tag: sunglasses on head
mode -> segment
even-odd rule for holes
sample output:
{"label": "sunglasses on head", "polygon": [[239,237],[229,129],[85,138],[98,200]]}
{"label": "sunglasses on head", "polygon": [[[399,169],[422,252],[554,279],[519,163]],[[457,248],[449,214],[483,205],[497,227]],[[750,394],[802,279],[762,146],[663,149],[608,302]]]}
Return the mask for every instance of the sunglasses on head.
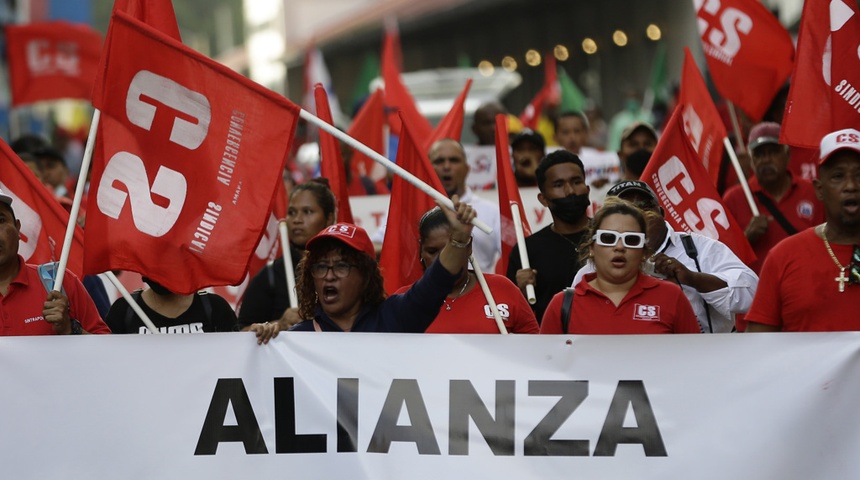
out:
{"label": "sunglasses on head", "polygon": [[625,248],[643,248],[645,244],[645,234],[638,232],[631,232],[621,233],[617,231],[598,229],[593,237],[597,245],[610,247],[614,247],[618,242],[620,238]]}

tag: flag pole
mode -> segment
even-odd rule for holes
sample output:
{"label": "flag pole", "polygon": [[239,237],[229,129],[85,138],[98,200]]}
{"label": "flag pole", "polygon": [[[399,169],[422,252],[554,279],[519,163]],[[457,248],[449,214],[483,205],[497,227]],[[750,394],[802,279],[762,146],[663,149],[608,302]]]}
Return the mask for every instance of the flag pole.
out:
{"label": "flag pole", "polygon": [[759,210],[754,200],[745,175],[741,167],[735,152],[728,138],[724,137],[723,142],[725,148],[729,155],[731,162],[734,167],[745,196],[752,212],[753,216],[759,216],[760,214]]}
{"label": "flag pole", "polygon": [[492,295],[480,266],[473,255],[469,255],[469,260],[473,268],[484,295],[491,310],[496,323],[502,335],[507,335],[508,331],[505,327],[498,310],[497,305]]}
{"label": "flag pole", "polygon": [[726,99],[727,106],[729,111],[733,129],[735,134],[736,139],[741,152],[746,152],[747,148],[745,144],[744,137],[741,130],[736,111],[734,104],[730,101]]}
{"label": "flag pole", "polygon": [[[381,164],[423,192],[430,196],[450,210],[454,210],[453,203],[448,197],[437,191],[414,175],[353,138],[335,127],[303,109],[300,109],[300,117],[320,128],[377,162]],[[490,234],[493,232],[492,228],[476,217],[471,223],[485,233]]]}
{"label": "flag pole", "polygon": [[85,186],[93,152],[97,130],[100,119],[100,110],[95,108],[82,161],[78,180],[66,230],[56,277],[53,287],[53,291],[58,291],[63,281],[73,241],[73,238]]}
{"label": "flag pole", "polygon": [[[521,261],[521,265],[523,269],[531,269],[525,242],[525,237],[521,219],[519,205],[515,202],[510,202],[512,217],[516,235],[518,249]],[[534,305],[536,302],[536,295],[534,285],[530,283],[526,285],[526,296],[529,304]]]}
{"label": "flag pole", "polygon": [[279,220],[279,228],[280,240],[283,254],[287,284],[288,294],[290,302],[290,306],[294,308],[298,308],[298,303],[295,285],[296,285],[294,270],[294,263],[290,252],[288,234],[286,220]]}
{"label": "flag pole", "polygon": [[160,333],[151,320],[134,299],[125,287],[119,280],[112,271],[108,270],[105,274],[116,289],[120,292],[121,296],[125,299],[129,306],[143,322],[149,331],[154,334]]}

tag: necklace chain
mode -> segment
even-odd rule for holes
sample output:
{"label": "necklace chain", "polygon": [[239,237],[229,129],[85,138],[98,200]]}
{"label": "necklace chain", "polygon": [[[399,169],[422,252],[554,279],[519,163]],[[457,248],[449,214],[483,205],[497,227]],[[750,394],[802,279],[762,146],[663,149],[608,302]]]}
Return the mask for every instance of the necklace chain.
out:
{"label": "necklace chain", "polygon": [[842,265],[839,261],[832,249],[827,238],[827,225],[825,222],[822,234],[824,243],[827,251],[834,262],[840,270],[844,270],[848,267]]}
{"label": "necklace chain", "polygon": [[450,304],[447,300],[443,300],[445,304],[447,311],[450,311],[453,304],[457,299],[461,297],[466,288],[469,284],[471,280],[471,276],[467,273],[467,279],[464,283],[456,297],[454,297],[450,302]]}

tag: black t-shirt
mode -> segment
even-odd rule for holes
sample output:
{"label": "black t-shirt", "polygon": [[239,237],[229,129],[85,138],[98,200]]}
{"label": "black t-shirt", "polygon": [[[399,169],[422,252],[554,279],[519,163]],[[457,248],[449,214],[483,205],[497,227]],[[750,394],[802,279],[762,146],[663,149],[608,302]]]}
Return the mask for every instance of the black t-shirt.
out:
{"label": "black t-shirt", "polygon": [[[144,302],[138,290],[133,296],[142,309],[161,333],[180,333],[225,332],[236,331],[236,316],[230,304],[219,295],[202,292],[195,294],[191,306],[184,312],[176,318],[165,317],[152,309]],[[113,333],[120,334],[150,333],[144,324],[129,306],[124,298],[119,298],[112,305],[105,320]]]}
{"label": "black t-shirt", "polygon": [[[279,320],[290,305],[283,257],[279,257],[271,264],[263,268],[251,279],[243,297],[242,303],[239,309],[238,320],[239,329],[244,328],[254,323]],[[305,251],[297,249],[291,245],[291,253],[295,273],[299,262]]]}
{"label": "black t-shirt", "polygon": [[[587,230],[571,234],[562,235],[553,231],[549,225],[529,236],[525,240],[530,266],[537,271],[537,278],[535,287],[536,303],[532,305],[537,321],[541,322],[545,310],[554,295],[564,289],[570,286],[580,266],[578,248],[586,234]],[[516,271],[522,268],[518,247],[514,246],[510,253],[506,276],[516,284]]]}

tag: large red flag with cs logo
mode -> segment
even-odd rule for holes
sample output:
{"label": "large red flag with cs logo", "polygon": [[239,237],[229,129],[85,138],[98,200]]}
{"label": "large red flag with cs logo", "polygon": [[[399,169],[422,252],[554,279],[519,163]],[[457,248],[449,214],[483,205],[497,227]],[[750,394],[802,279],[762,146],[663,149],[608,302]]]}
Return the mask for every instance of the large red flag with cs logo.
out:
{"label": "large red flag with cs logo", "polygon": [[659,198],[664,211],[664,217],[677,231],[698,233],[725,243],[744,263],[749,264],[757,258],[742,230],[723,204],[721,198],[684,132],[683,116],[684,104],[679,104],[667,125],[642,175],[641,180],[649,184]]}
{"label": "large red flag with cs logo", "polygon": [[845,128],[857,128],[860,123],[860,59],[857,54],[860,43],[860,13],[856,2],[845,0],[805,0],[798,39],[797,57],[781,130],[781,142],[795,146],[818,149],[821,139],[828,133]]}
{"label": "large red flag with cs logo", "polygon": [[[12,207],[17,218],[21,223],[21,231],[18,252],[27,263],[40,264],[59,260],[66,230],[69,220],[69,214],[62,208],[53,195],[33,174],[30,170],[8,145],[0,140],[0,162],[3,166],[0,170],[0,190],[13,198]],[[68,269],[80,276],[82,272],[83,256],[83,232],[76,226],[68,264]]]}
{"label": "large red flag with cs logo", "polygon": [[11,103],[13,107],[41,101],[68,98],[89,99],[92,92],[93,84],[96,75],[102,43],[100,34],[87,26],[60,21],[6,27],[7,49],[10,74]]}
{"label": "large red flag with cs logo", "polygon": [[794,55],[794,47],[791,37],[775,16],[757,0],[693,0],[697,15],[698,28],[711,77],[717,89],[723,97],[737,105],[756,121],[761,119],[778,91],[791,73]]}
{"label": "large red flag with cs logo", "polygon": [[685,131],[693,147],[696,151],[711,179],[714,186],[718,184],[721,164],[724,149],[723,140],[727,135],[725,127],[689,49],[685,47],[685,58],[683,67],[679,98],[679,103],[684,105],[683,116]]}
{"label": "large red flag with cs logo", "polygon": [[99,95],[92,102],[102,113],[94,158],[86,232],[85,271],[92,274],[114,268],[141,272],[177,293],[191,293],[205,286],[235,284],[242,280],[266,223],[277,187],[282,181],[282,174],[296,126],[298,106],[179,43],[168,36],[123,13],[114,12],[108,36],[103,74],[97,79]]}

